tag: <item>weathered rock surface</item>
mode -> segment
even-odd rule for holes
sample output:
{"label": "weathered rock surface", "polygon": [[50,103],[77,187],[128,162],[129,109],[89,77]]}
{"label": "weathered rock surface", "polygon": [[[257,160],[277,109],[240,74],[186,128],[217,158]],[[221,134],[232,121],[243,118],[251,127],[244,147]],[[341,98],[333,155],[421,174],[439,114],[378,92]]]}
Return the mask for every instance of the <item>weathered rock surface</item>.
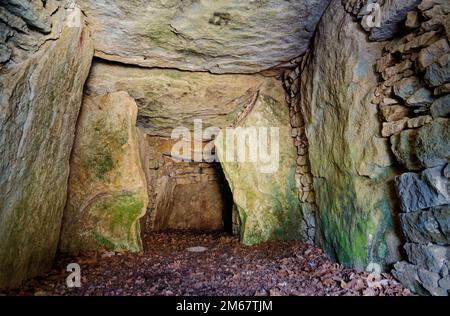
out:
{"label": "weathered rock surface", "polygon": [[431,45],[421,50],[418,56],[418,63],[419,69],[423,71],[429,66],[435,62],[438,61],[441,56],[447,53],[450,53],[450,47],[448,43],[447,39],[443,38],[443,39],[437,41]]}
{"label": "weathered rock surface", "polygon": [[412,291],[421,295],[426,295],[447,296],[447,290],[439,287],[439,281],[441,280],[441,276],[437,273],[434,273],[416,266],[405,261],[401,261],[394,265],[395,268],[392,272],[395,278],[399,280],[406,286],[412,290]]}
{"label": "weathered rock surface", "polygon": [[[234,202],[237,207],[241,224],[241,239],[244,244],[251,245],[268,240],[285,239],[300,239],[301,215],[295,182],[296,160],[297,156],[296,149],[293,143],[285,140],[290,139],[291,131],[289,124],[289,113],[287,104],[282,101],[278,101],[267,93],[268,91],[261,90],[251,107],[250,111],[239,123],[237,129],[223,129],[216,140],[217,153],[232,192]],[[256,141],[249,140],[244,143],[237,142],[235,146],[231,145],[234,141],[234,132],[240,138],[248,131],[239,128],[264,128],[268,130],[258,129]],[[241,162],[233,159],[232,150],[246,150],[248,154],[249,150],[255,150],[258,154],[252,163],[248,155],[246,161]],[[269,131],[274,127],[278,132],[279,139]],[[261,156],[261,152],[267,152],[271,159]],[[266,143],[261,135],[269,133]]]}
{"label": "weathered rock surface", "polygon": [[394,84],[393,89],[395,95],[405,100],[411,96],[421,87],[421,83],[419,78],[415,76],[411,76],[403,79]]}
{"label": "weathered rock surface", "polygon": [[434,101],[430,108],[433,118],[442,117],[446,117],[450,116],[450,94],[448,94]]}
{"label": "weathered rock surface", "polygon": [[243,106],[251,100],[258,89],[263,86],[274,96],[280,100],[284,100],[284,91],[280,89],[281,83],[273,78],[264,77],[259,75],[218,75],[172,70],[151,69],[94,62],[86,87],[87,93],[92,95],[108,93],[118,91],[127,91],[136,101],[138,105],[138,126],[143,128],[146,134],[170,137],[173,129],[180,126],[187,127],[192,131],[194,126],[194,119],[202,120],[203,128],[214,126],[222,128],[230,125],[236,120],[239,113],[243,110]]}
{"label": "weathered rock surface", "polygon": [[[1,2],[0,11],[0,63],[5,63],[5,67],[9,68],[26,60],[33,54],[36,53],[45,42],[58,39],[62,30],[63,24],[61,23],[65,16],[64,6],[67,1],[48,0],[44,6],[44,1],[10,0],[5,0]],[[76,20],[81,21],[79,15]],[[76,8],[73,5],[72,9]]]}
{"label": "weathered rock surface", "polygon": [[450,82],[450,54],[446,54],[439,58],[439,60],[427,67],[425,75],[425,79],[431,87],[436,87],[444,84]]}
{"label": "weathered rock surface", "polygon": [[395,183],[400,202],[401,209],[405,212],[413,212],[432,207],[446,204],[450,204],[450,180],[443,175],[443,167],[436,167],[424,170],[421,174],[412,173],[405,173],[395,179]]}
{"label": "weathered rock surface", "polygon": [[417,212],[405,213],[400,215],[403,232],[407,240],[411,242],[422,244],[434,243],[443,245],[450,244],[450,206],[446,206],[436,207],[429,210]]}
{"label": "weathered rock surface", "polygon": [[[59,7],[58,13],[53,16],[53,29],[62,31],[55,40],[46,42],[35,52],[28,52],[27,58],[18,64],[11,63],[0,75],[0,241],[0,287],[15,286],[26,278],[38,275],[51,267],[57,247],[66,196],[67,181],[69,174],[69,160],[74,137],[75,127],[81,103],[83,85],[88,73],[93,53],[93,47],[89,32],[83,27],[69,27],[63,20],[65,16],[81,18],[79,10],[69,12]],[[41,19],[33,20],[30,15],[26,22],[48,31],[48,24],[38,24]],[[35,39],[34,34],[29,34],[29,39]],[[30,1],[21,1],[25,4],[31,5]],[[31,14],[31,10],[22,13]]]}
{"label": "weathered rock surface", "polygon": [[290,60],[304,53],[308,47],[317,23],[330,0],[288,1],[267,0],[259,1],[244,1],[236,0],[210,1],[202,0],[198,1],[160,0],[155,1],[135,0],[80,0],[79,3],[89,20],[94,33],[96,56],[110,60],[150,67],[159,67],[220,73],[254,73],[273,67]]}
{"label": "weathered rock surface", "polygon": [[408,258],[410,262],[419,266],[431,272],[440,273],[442,269],[450,257],[450,247],[434,245],[430,244],[426,245],[422,245],[410,243],[404,245]]}
{"label": "weathered rock surface", "polygon": [[387,181],[394,175],[391,169],[391,159],[387,142],[379,137],[380,125],[377,119],[377,106],[371,103],[377,82],[377,77],[373,70],[376,61],[381,55],[381,44],[367,42],[367,36],[353,20],[350,14],[345,13],[340,1],[333,1],[319,24],[313,49],[302,78],[302,100],[301,104],[305,119],[307,136],[309,141],[309,152],[318,208],[317,223],[325,249],[329,255],[346,265],[362,269],[371,261],[381,264],[397,261],[399,243],[393,230],[391,217],[394,210],[390,203]]}
{"label": "weathered rock surface", "polygon": [[73,254],[100,249],[138,251],[142,249],[140,234],[139,218],[144,215],[148,200],[145,177],[141,164],[135,123],[137,115],[137,106],[133,99],[125,92],[119,92],[95,97],[85,96],[77,127],[77,132],[71,160],[71,167],[68,191],[68,198],[64,214],[61,234],[60,251]]}
{"label": "weathered rock surface", "polygon": [[434,120],[430,123],[418,129],[413,129],[405,130],[391,137],[392,150],[399,162],[403,164],[408,170],[420,170],[437,166],[443,166],[449,162],[450,152],[450,120],[441,118]]}
{"label": "weathered rock surface", "polygon": [[[172,149],[179,141],[147,134],[139,127],[140,141],[140,152],[147,181],[147,187],[149,198],[148,210],[141,222],[141,229],[145,232],[179,229],[211,231],[224,229],[222,222],[224,217],[231,214],[232,197],[227,195],[228,191],[222,174],[217,163],[175,161],[171,155]],[[189,152],[193,159],[195,152],[191,143],[186,142],[189,146]],[[203,149],[208,142],[204,142],[199,144]],[[227,224],[231,224],[230,218]]]}
{"label": "weathered rock surface", "polygon": [[370,35],[370,39],[376,41],[384,41],[392,38],[396,35],[401,31],[408,13],[409,12],[415,10],[422,0],[386,0],[381,7],[381,26],[373,28]]}

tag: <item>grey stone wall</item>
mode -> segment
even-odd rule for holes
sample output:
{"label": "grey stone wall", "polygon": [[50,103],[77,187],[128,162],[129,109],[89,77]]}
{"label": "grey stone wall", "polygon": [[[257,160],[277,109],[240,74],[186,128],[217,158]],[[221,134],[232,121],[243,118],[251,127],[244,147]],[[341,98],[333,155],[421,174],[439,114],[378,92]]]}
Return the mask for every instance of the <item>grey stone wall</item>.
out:
{"label": "grey stone wall", "polygon": [[[393,272],[395,277],[415,292],[424,295],[448,295],[450,288],[449,265],[450,243],[450,168],[449,164],[450,152],[450,66],[450,50],[449,46],[450,26],[450,2],[441,0],[412,1],[385,1],[381,8],[381,27],[370,29],[370,40],[386,41],[382,58],[377,61],[376,69],[380,76],[380,83],[375,93],[375,102],[379,108],[379,117],[382,122],[382,136],[389,139],[392,151],[403,173],[397,177],[394,183],[399,201],[401,231],[405,240],[404,249],[407,260],[396,263]],[[343,1],[348,4],[356,1]],[[359,3],[360,10],[364,4]]]}

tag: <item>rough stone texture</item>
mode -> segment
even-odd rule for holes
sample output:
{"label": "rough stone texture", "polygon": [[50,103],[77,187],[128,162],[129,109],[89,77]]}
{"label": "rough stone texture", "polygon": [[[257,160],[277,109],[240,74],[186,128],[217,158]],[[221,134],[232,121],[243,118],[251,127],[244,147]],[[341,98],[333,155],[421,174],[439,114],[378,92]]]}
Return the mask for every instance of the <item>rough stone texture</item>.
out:
{"label": "rough stone texture", "polygon": [[160,0],[153,1],[139,0],[79,0],[80,5],[88,17],[94,33],[96,56],[110,60],[150,67],[159,67],[220,73],[254,73],[273,67],[297,57],[305,52],[314,33],[315,27],[330,0],[286,1],[269,0],[249,1],[232,0],[216,1],[202,0],[198,1]]}
{"label": "rough stone texture", "polygon": [[[237,124],[238,128],[258,128],[276,127],[279,132],[279,141],[267,135],[272,145],[279,146],[279,157],[275,156],[273,160],[256,159],[255,161],[236,162],[232,159],[227,158],[227,150],[233,147],[228,145],[233,141],[234,137],[230,131],[234,131],[238,136],[244,134],[246,130],[232,129],[226,129],[222,130],[216,140],[216,147],[218,156],[233,194],[233,200],[237,207],[241,224],[241,239],[244,244],[251,245],[268,240],[285,239],[300,239],[300,232],[301,216],[298,197],[296,193],[295,175],[296,167],[295,161],[297,156],[294,144],[285,140],[289,139],[291,134],[288,107],[284,101],[280,101],[267,94],[267,91],[261,90],[254,102],[249,108],[247,113]],[[258,152],[269,150],[259,138],[259,144],[252,142],[247,142],[241,147],[237,144],[238,149],[258,148]]]}
{"label": "rough stone texture", "polygon": [[[383,122],[383,137],[392,134],[390,138],[392,152],[399,163],[409,171],[424,172],[418,173],[405,173],[395,181],[402,211],[408,212],[400,215],[402,232],[408,242],[412,242],[405,246],[409,262],[401,262],[396,265],[394,275],[414,292],[426,295],[448,295],[445,285],[448,268],[439,269],[437,264],[431,265],[434,250],[449,246],[448,233],[450,220],[448,211],[449,195],[449,176],[444,167],[447,163],[450,156],[449,131],[448,120],[443,117],[448,116],[448,63],[449,46],[448,41],[448,17],[450,6],[446,0],[422,0],[417,10],[407,12],[406,28],[397,27],[401,36],[386,43],[383,57],[377,61],[377,70],[383,79],[376,90],[377,102],[380,106],[380,117]],[[398,105],[393,105],[393,109],[386,109],[384,100],[388,100],[395,95]],[[405,105],[410,109],[404,115],[402,110]],[[396,1],[400,7],[408,2]],[[395,117],[397,121],[392,120],[390,116]]]}
{"label": "rough stone texture", "polygon": [[434,100],[432,92],[428,89],[424,87],[423,87],[414,92],[408,99],[407,97],[406,104],[408,106],[415,107],[426,106],[431,104]]}
{"label": "rough stone texture", "polygon": [[353,20],[351,15],[345,13],[339,1],[333,1],[319,24],[313,50],[302,77],[302,110],[304,114],[309,145],[309,152],[318,208],[317,221],[316,225],[320,232],[323,246],[327,253],[345,265],[365,269],[369,261],[381,264],[395,262],[398,258],[398,241],[392,225],[392,215],[395,211],[390,203],[388,181],[394,175],[390,167],[391,159],[387,142],[379,137],[380,124],[377,120],[377,106],[371,103],[377,82],[377,77],[373,70],[376,60],[380,57],[382,45],[375,43],[368,43],[366,35]]}
{"label": "rough stone texture", "polygon": [[72,254],[100,249],[142,251],[139,220],[145,213],[148,200],[144,173],[141,165],[136,127],[137,107],[133,99],[125,92],[118,92],[96,97],[85,96],[77,127],[77,132],[71,159],[71,167],[68,191],[68,197],[63,219],[60,244],[60,251]]}
{"label": "rough stone texture", "polygon": [[401,221],[403,232],[407,240],[411,242],[423,244],[434,243],[443,245],[450,244],[450,208],[447,204],[447,206],[436,207],[426,211],[416,212],[401,214]]}
{"label": "rough stone texture", "polygon": [[422,115],[424,116],[420,116],[409,119],[407,123],[407,127],[410,128],[417,128],[425,125],[430,123],[433,120],[431,116],[429,115]]}
{"label": "rough stone texture", "polygon": [[443,38],[443,39],[437,41],[431,45],[421,50],[418,56],[418,63],[419,69],[423,71],[429,66],[435,62],[439,60],[440,57],[446,53],[450,53],[450,47],[448,43],[447,39]]}
{"label": "rough stone texture", "polygon": [[89,33],[83,27],[72,28],[63,23],[63,18],[71,13],[80,17],[80,11],[70,12],[60,8],[57,14],[53,16],[53,28],[62,30],[54,41],[48,41],[37,51],[21,63],[8,66],[0,75],[0,272],[0,287],[16,286],[25,278],[38,275],[51,267],[58,243],[61,222],[66,196],[67,181],[69,174],[69,159],[74,137],[75,126],[81,102],[83,85],[88,73],[93,52],[93,48]]}
{"label": "rough stone texture", "polygon": [[442,268],[443,268],[450,257],[450,247],[440,246],[430,244],[426,245],[421,245],[410,243],[404,245],[409,261],[416,265],[424,268],[429,271],[437,273],[441,272]]}
{"label": "rough stone texture", "polygon": [[391,137],[392,150],[398,161],[404,165],[408,170],[420,170],[437,166],[442,166],[448,163],[450,155],[450,120],[441,118],[434,120],[430,123],[418,129],[405,130],[398,134]]}
{"label": "rough stone texture", "polygon": [[63,25],[61,21],[65,16],[64,5],[67,1],[47,0],[44,7],[44,1],[35,0],[31,1],[21,0],[2,0],[0,8],[0,67],[10,68],[27,60],[32,54],[36,53],[45,42],[58,39],[62,30]]}
{"label": "rough stone texture", "polygon": [[416,293],[423,295],[430,295],[443,296],[448,295],[446,290],[438,287],[439,282],[441,278],[439,274],[431,272],[416,266],[404,261],[400,261],[393,266],[396,268],[392,272],[394,276],[399,280],[406,286]]}
{"label": "rough stone texture", "polygon": [[392,106],[385,106],[381,107],[381,114],[384,120],[388,122],[400,120],[408,116],[410,110],[406,107],[398,105],[394,105]]}
{"label": "rough stone texture", "polygon": [[399,120],[390,122],[386,122],[382,123],[382,125],[381,136],[386,137],[388,137],[401,132],[407,125],[408,119],[404,118]]}
{"label": "rough stone texture", "polygon": [[430,109],[432,114],[433,118],[442,117],[446,117],[450,116],[450,94],[448,94],[433,102]]}
{"label": "rough stone texture", "polygon": [[[178,140],[174,140],[145,134],[143,130],[139,128],[141,141],[140,150],[146,175],[149,200],[148,210],[141,222],[141,226],[144,232],[159,231],[170,229],[185,229],[210,231],[224,229],[223,220],[228,220],[226,228],[230,229],[231,219],[232,196],[226,194],[230,191],[224,180],[220,167],[215,163],[174,161],[171,156],[172,148]],[[201,148],[206,147],[206,142],[201,144]],[[190,151],[193,156],[194,152],[191,145]]]}
{"label": "rough stone texture", "polygon": [[370,39],[376,41],[384,41],[392,38],[399,33],[404,25],[405,20],[409,11],[413,11],[420,4],[421,0],[386,0],[381,7],[381,27],[377,28],[378,27],[373,28],[370,35]]}
{"label": "rough stone texture", "polygon": [[421,83],[419,78],[415,76],[411,76],[413,77],[408,77],[403,79],[395,84],[394,83],[393,90],[395,94],[395,95],[405,100],[411,96],[421,87]]}
{"label": "rough stone texture", "polygon": [[450,54],[445,54],[436,62],[427,67],[425,75],[425,79],[431,87],[436,87],[443,84],[450,82]]}
{"label": "rough stone texture", "polygon": [[287,95],[286,99],[289,104],[289,111],[291,128],[291,136],[294,140],[294,144],[297,149],[297,166],[295,178],[295,182],[298,192],[298,196],[300,204],[302,219],[300,230],[302,240],[314,244],[316,243],[316,220],[317,206],[315,203],[315,194],[313,186],[313,177],[311,170],[308,154],[308,141],[305,132],[305,126],[302,112],[300,110],[300,75],[304,68],[305,64],[306,56],[298,60],[294,61],[298,66],[292,71],[286,71],[283,75],[283,85],[286,91]]}
{"label": "rough stone texture", "polygon": [[395,179],[395,183],[400,202],[401,209],[405,212],[412,212],[431,207],[438,206],[450,203],[450,182],[448,178],[444,177],[443,172],[443,167],[436,167],[424,170],[421,174],[412,173],[405,173]]}
{"label": "rough stone texture", "polygon": [[127,91],[136,101],[138,105],[138,126],[144,128],[146,134],[170,137],[173,129],[179,126],[183,126],[193,130],[194,119],[201,119],[204,128],[211,126],[223,127],[228,126],[234,122],[246,103],[250,100],[261,86],[277,94],[277,98],[284,99],[284,94],[279,88],[280,82],[274,79],[256,75],[216,75],[205,73],[196,73],[173,70],[149,69],[136,67],[95,62],[86,86],[87,93],[93,95],[119,91]]}

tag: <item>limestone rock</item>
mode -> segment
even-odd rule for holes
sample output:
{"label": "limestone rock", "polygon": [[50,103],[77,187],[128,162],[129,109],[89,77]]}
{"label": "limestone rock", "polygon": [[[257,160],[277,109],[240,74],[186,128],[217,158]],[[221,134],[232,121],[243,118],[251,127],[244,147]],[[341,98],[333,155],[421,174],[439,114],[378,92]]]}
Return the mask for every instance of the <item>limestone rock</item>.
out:
{"label": "limestone rock", "polygon": [[450,52],[450,47],[446,39],[442,39],[437,41],[428,47],[421,50],[418,57],[418,66],[422,71],[426,69],[430,65],[439,60],[440,57],[445,54]]}
{"label": "limestone rock", "polygon": [[393,105],[391,106],[382,106],[381,109],[381,114],[383,118],[385,121],[390,122],[400,120],[408,116],[410,110],[406,107],[398,105]]}
{"label": "limestone rock", "polygon": [[[179,139],[172,139],[146,134],[143,128],[138,128],[141,158],[146,176],[149,201],[146,214],[141,220],[141,228],[144,233],[148,232],[175,229],[181,229],[211,231],[224,229],[230,229],[231,220],[232,198],[222,172],[217,162],[210,163],[206,162],[191,161],[197,153],[205,154],[207,148],[212,148],[213,144],[208,141],[199,142],[186,135],[192,141],[186,140],[182,143],[188,145],[187,155],[183,152],[172,155],[172,151],[179,143]],[[190,161],[177,161],[173,157],[185,156]],[[202,155],[205,160],[208,155]]]}
{"label": "limestone rock", "polygon": [[379,137],[380,125],[377,118],[377,107],[371,103],[377,83],[377,76],[372,69],[381,55],[382,48],[379,43],[369,42],[365,33],[353,19],[350,14],[346,14],[339,1],[333,1],[319,24],[314,47],[302,76],[301,94],[302,98],[301,105],[305,119],[306,131],[309,143],[309,152],[318,208],[316,225],[325,250],[332,257],[347,266],[365,269],[367,264],[372,261],[381,264],[398,261],[398,240],[394,233],[391,220],[392,208],[388,195],[388,187],[386,183],[393,174],[388,145]]}
{"label": "limestone rock", "polygon": [[407,243],[403,246],[408,256],[409,261],[429,271],[439,273],[443,268],[445,263],[450,257],[450,247],[434,245],[430,244],[426,245],[420,245],[411,243]]}
{"label": "limestone rock", "polygon": [[422,87],[415,92],[409,97],[406,100],[406,104],[409,106],[414,107],[418,107],[430,105],[434,100],[432,92],[428,89],[424,87]]}
{"label": "limestone rock", "polygon": [[407,123],[407,127],[410,128],[417,128],[425,125],[429,123],[433,120],[431,116],[427,115],[422,115],[424,116],[420,116],[409,119]]}
{"label": "limestone rock", "polygon": [[[243,121],[239,123],[237,129],[223,129],[216,140],[217,153],[232,192],[234,202],[237,207],[241,224],[241,239],[244,244],[251,245],[268,240],[281,239],[300,239],[301,215],[295,180],[296,162],[296,149],[293,143],[284,141],[290,138],[289,113],[287,105],[278,101],[261,91],[252,109]],[[267,137],[270,141],[273,158],[269,159],[258,154],[257,159],[250,160],[249,155],[245,161],[240,162],[230,158],[234,133],[239,137],[243,137],[248,130],[238,128],[258,128],[258,141],[250,141],[243,145],[237,144],[236,149],[255,150],[259,153],[264,152],[268,149],[261,134],[271,133]],[[273,127],[278,131],[279,139],[276,139],[276,134],[264,129]]]}
{"label": "limestone rock", "polygon": [[411,11],[407,13],[407,15],[405,25],[407,28],[412,29],[416,28],[420,26],[420,20],[419,13],[416,11]]}
{"label": "limestone rock", "polygon": [[138,103],[138,126],[143,128],[146,134],[170,137],[173,129],[180,126],[186,127],[193,131],[194,127],[194,119],[202,120],[202,125],[204,129],[211,126],[224,127],[231,125],[237,119],[237,115],[244,109],[244,105],[250,104],[261,85],[271,92],[272,96],[281,102],[285,99],[284,91],[278,87],[282,84],[273,78],[264,77],[259,75],[216,75],[205,73],[196,73],[174,70],[151,69],[94,62],[86,87],[87,93],[93,95],[103,94],[118,91],[127,91]]}
{"label": "limestone rock", "polygon": [[30,26],[44,33],[49,33],[51,30],[51,25],[50,16],[45,12],[43,3],[39,1],[15,0],[7,0],[2,4],[5,8],[19,17],[23,20]]}
{"label": "limestone rock", "polygon": [[448,296],[448,294],[446,290],[441,288],[439,288],[439,281],[441,278],[440,274],[436,272],[432,272],[422,268],[419,266],[418,272],[418,276],[421,283],[424,289],[429,292],[430,295],[437,296]]}
{"label": "limestone rock", "polygon": [[392,272],[393,276],[397,279],[404,285],[410,289],[415,293],[422,295],[429,295],[429,292],[424,289],[418,275],[418,269],[416,266],[409,263],[405,261],[402,261],[395,264],[394,267],[395,268]]}
{"label": "limestone rock", "polygon": [[[6,67],[8,68],[25,61],[32,55],[38,51],[46,42],[58,39],[63,27],[63,21],[68,13],[64,8],[65,1],[49,0],[44,2],[36,0],[31,1],[27,0],[3,0],[0,9],[0,63],[5,63]],[[81,21],[77,7],[71,10],[76,11],[78,21]]]}
{"label": "limestone rock", "polygon": [[441,278],[439,274],[427,270],[415,265],[409,263],[405,261],[401,261],[396,263],[392,272],[393,276],[410,289],[415,293],[422,295],[433,295],[446,296],[448,292],[444,289],[439,287],[438,283]]}
{"label": "limestone rock", "polygon": [[449,94],[440,98],[433,102],[430,108],[433,118],[442,117],[448,117],[450,114],[450,94]]}
{"label": "limestone rock", "polygon": [[382,124],[382,128],[381,135],[384,137],[388,137],[395,134],[399,133],[406,128],[408,120],[407,118],[404,118],[399,120],[385,123]]}
{"label": "limestone rock", "polygon": [[426,68],[425,79],[431,87],[436,87],[444,84],[450,82],[450,54],[445,54],[436,62],[432,64]]}
{"label": "limestone rock", "polygon": [[391,137],[392,150],[396,157],[404,166],[410,170],[419,170],[425,168],[429,168],[437,166],[442,166],[447,163],[450,156],[450,120],[439,118],[424,126],[418,129],[412,130],[405,130],[398,134]]}
{"label": "limestone rock", "polygon": [[450,83],[447,83],[435,88],[434,93],[436,95],[440,95],[449,94],[450,92]]}
{"label": "limestone rock", "polygon": [[405,212],[413,212],[439,205],[450,204],[449,180],[442,175],[443,167],[436,167],[434,168],[427,169],[420,174],[412,173],[406,173],[396,178],[395,183],[400,202],[401,209]]}
{"label": "limestone rock", "polygon": [[66,199],[67,180],[69,175],[69,161],[78,114],[81,104],[83,84],[88,74],[93,52],[93,48],[89,33],[84,27],[84,22],[78,27],[70,27],[62,21],[64,17],[72,13],[80,19],[80,11],[70,12],[60,9],[52,21],[54,28],[62,30],[57,39],[47,42],[36,52],[31,52],[22,63],[11,65],[0,74],[0,252],[0,287],[16,286],[25,279],[43,273],[52,266],[59,238],[61,220]]}
{"label": "limestone rock", "polygon": [[444,245],[446,244],[450,244],[450,206],[442,206],[440,207],[436,207],[426,211],[407,213],[399,215],[401,218],[402,228],[406,238],[411,242],[423,244],[427,244],[431,242]]}
{"label": "limestone rock", "polygon": [[253,1],[228,0],[222,1],[137,0],[81,0],[77,1],[89,19],[94,34],[96,55],[102,58],[140,66],[172,68],[200,71],[210,71],[214,73],[254,73],[273,67],[297,57],[305,52],[314,33],[315,27],[330,0],[279,1],[275,0]]}
{"label": "limestone rock", "polygon": [[393,89],[394,93],[399,97],[405,100],[411,96],[421,87],[421,83],[419,78],[414,76],[413,77],[409,77],[405,78],[398,82],[394,84]]}
{"label": "limestone rock", "polygon": [[401,29],[407,16],[408,12],[415,10],[419,4],[420,4],[421,0],[404,0],[400,1],[394,0],[386,0],[381,7],[381,26],[373,28],[370,35],[370,39],[374,41],[384,41],[393,38]]}
{"label": "limestone rock", "polygon": [[144,215],[148,200],[145,181],[145,176],[142,169],[138,148],[138,142],[135,124],[137,113],[137,107],[133,99],[124,91],[95,97],[85,96],[77,127],[77,132],[71,160],[71,167],[66,208],[64,214],[61,234],[60,251],[72,254],[101,249],[118,251],[123,250],[138,251],[142,249],[140,234],[139,218]]}

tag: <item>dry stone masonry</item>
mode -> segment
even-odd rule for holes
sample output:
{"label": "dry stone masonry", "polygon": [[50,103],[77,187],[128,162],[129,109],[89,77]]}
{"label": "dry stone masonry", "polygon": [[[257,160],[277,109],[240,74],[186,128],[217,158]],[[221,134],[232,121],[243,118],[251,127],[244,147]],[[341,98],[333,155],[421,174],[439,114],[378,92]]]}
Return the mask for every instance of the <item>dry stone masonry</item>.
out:
{"label": "dry stone masonry", "polygon": [[315,203],[315,194],[313,184],[313,176],[311,172],[311,168],[308,153],[308,140],[306,136],[304,119],[300,107],[300,79],[301,73],[305,66],[305,61],[307,60],[308,52],[302,57],[291,61],[295,69],[290,71],[287,70],[283,75],[283,85],[286,91],[286,100],[289,105],[289,111],[291,130],[291,136],[297,149],[297,164],[295,180],[302,215],[301,234],[303,240],[314,244],[315,240],[315,226],[317,207]]}
{"label": "dry stone masonry", "polygon": [[448,87],[450,75],[449,21],[450,5],[449,1],[416,1],[414,7],[404,6],[407,20],[403,19],[407,33],[396,37],[387,43],[382,56],[377,63],[377,70],[383,80],[375,92],[381,120],[383,122],[382,135],[390,139],[392,153],[405,172],[394,181],[399,200],[401,226],[406,242],[404,246],[407,256],[407,261],[401,261],[395,265],[394,275],[416,292],[422,294],[445,295],[449,289],[450,223],[450,181],[447,172],[450,154],[450,97]]}

